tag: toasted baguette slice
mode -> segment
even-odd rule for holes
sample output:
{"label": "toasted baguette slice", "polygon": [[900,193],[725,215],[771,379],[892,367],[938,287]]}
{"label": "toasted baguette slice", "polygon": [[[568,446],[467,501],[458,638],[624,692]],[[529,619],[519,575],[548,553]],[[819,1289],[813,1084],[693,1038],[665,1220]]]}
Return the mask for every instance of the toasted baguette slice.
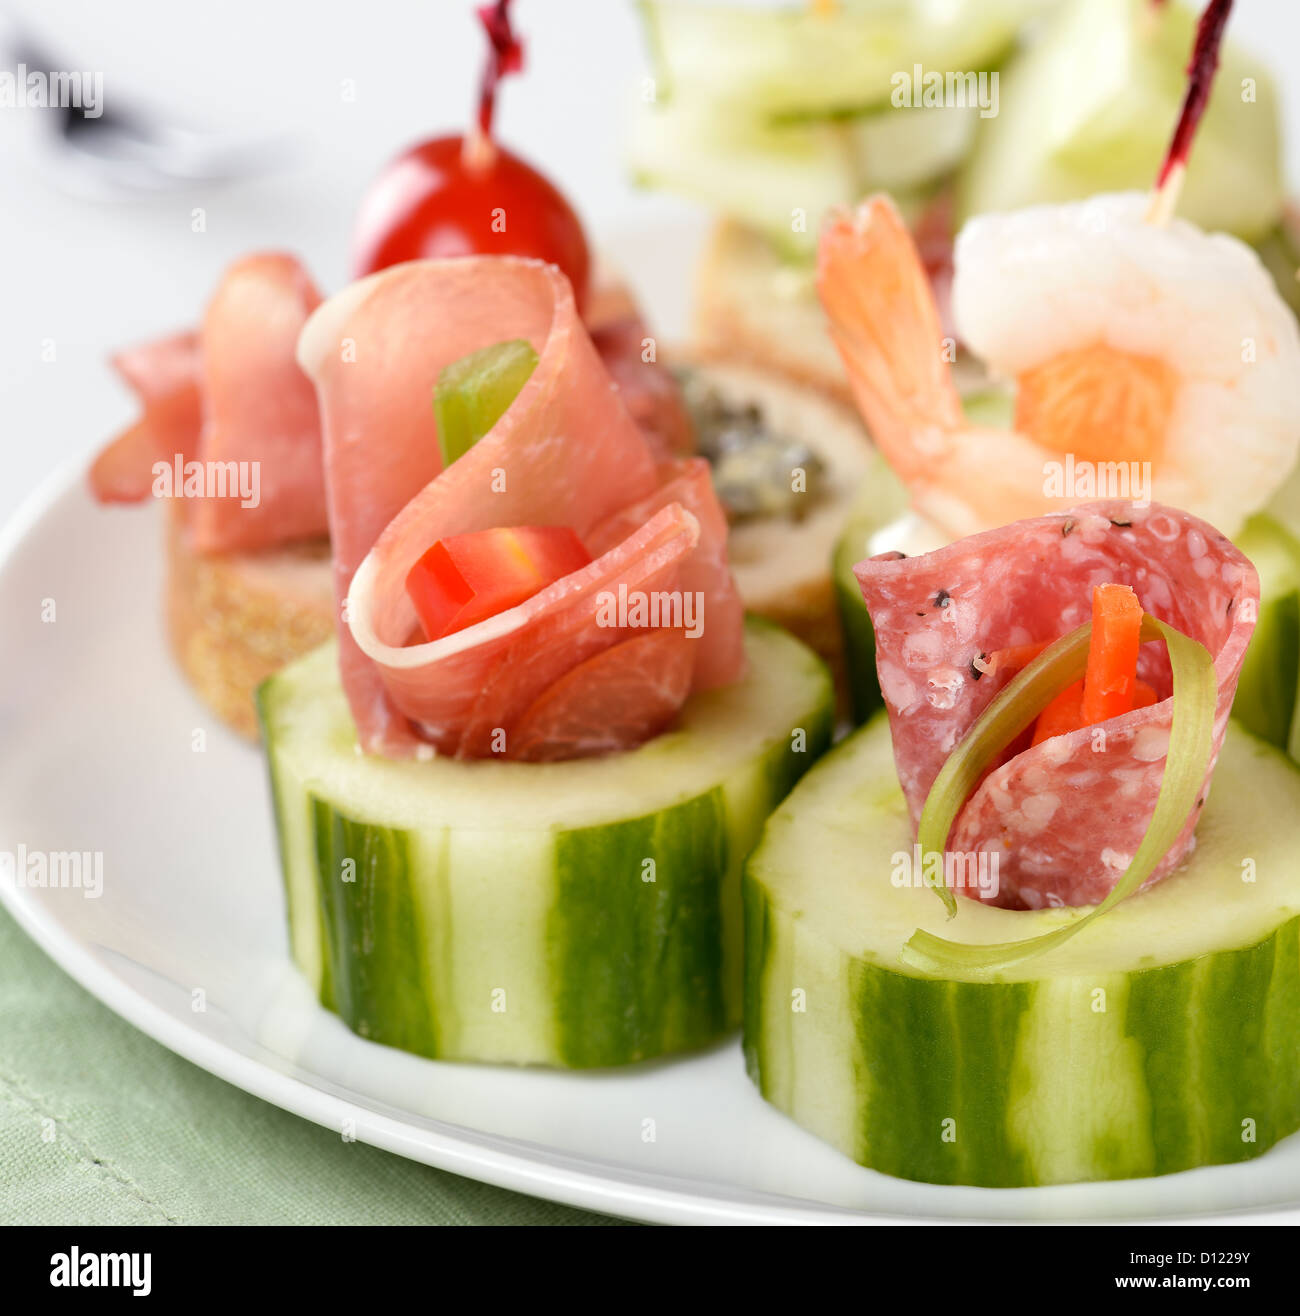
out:
{"label": "toasted baguette slice", "polygon": [[866,475],[872,469],[873,449],[856,411],[833,398],[752,364],[724,360],[706,353],[689,355],[683,362],[697,370],[729,405],[756,405],[767,428],[803,442],[824,461],[823,491],[799,521],[774,516],[742,521],[732,526],[729,538],[729,559],[745,607],[786,627],[822,655],[836,671],[842,656],[842,643],[832,578],[832,555]]}
{"label": "toasted baguette slice", "polygon": [[[855,406],[844,366],[832,340],[816,291],[814,266],[788,262],[763,234],[728,218],[716,223],[697,270],[694,321],[697,348],[704,356],[717,355],[776,373],[851,408]],[[963,395],[988,387],[988,375],[981,363],[966,351],[958,351],[952,370],[955,385]]]}
{"label": "toasted baguette slice", "polygon": [[696,278],[695,331],[697,348],[703,356],[717,355],[754,366],[811,388],[850,408],[853,403],[841,359],[829,336],[824,314],[816,295],[813,266],[788,263],[764,235],[733,220],[723,219],[715,225],[702,257]]}
{"label": "toasted baguette slice", "polygon": [[177,502],[168,518],[166,600],[167,629],[174,655],[200,698],[231,728],[253,740],[259,735],[253,694],[261,681],[333,634],[334,604],[329,542],[321,539],[263,552],[201,555],[192,548]]}

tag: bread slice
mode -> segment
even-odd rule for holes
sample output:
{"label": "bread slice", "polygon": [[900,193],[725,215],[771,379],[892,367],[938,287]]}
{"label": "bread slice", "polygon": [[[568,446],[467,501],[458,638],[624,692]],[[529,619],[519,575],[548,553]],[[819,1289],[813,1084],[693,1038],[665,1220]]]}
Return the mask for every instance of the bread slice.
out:
{"label": "bread slice", "polygon": [[754,366],[810,388],[849,408],[853,404],[843,364],[830,338],[824,314],[816,295],[814,266],[788,263],[764,235],[736,221],[724,218],[716,224],[705,247],[696,278],[694,326],[696,348],[704,357],[719,356]]}
{"label": "bread slice", "polygon": [[[717,355],[739,362],[745,362],[817,391],[851,409],[854,404],[844,365],[830,337],[826,318],[817,296],[814,265],[789,262],[764,234],[725,217],[715,225],[702,256],[696,278],[694,321],[696,344],[703,356]],[[956,358],[952,368],[954,383],[963,396],[988,388],[989,378],[981,362],[955,345]]]}
{"label": "bread slice", "polygon": [[193,550],[178,500],[169,510],[167,529],[166,617],[169,639],[176,659],[199,697],[230,727],[247,738],[257,739],[258,728],[254,694],[261,681],[328,638],[334,630],[333,582],[328,540],[321,539],[254,553],[204,554]]}

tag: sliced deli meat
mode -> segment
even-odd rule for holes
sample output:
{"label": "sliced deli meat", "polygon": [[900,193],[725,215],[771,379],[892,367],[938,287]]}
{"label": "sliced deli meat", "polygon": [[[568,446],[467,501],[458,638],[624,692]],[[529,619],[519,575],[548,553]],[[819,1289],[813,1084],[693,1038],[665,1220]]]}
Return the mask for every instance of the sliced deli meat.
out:
{"label": "sliced deli meat", "polygon": [[324,536],[327,529],[319,418],[314,388],[296,363],[296,344],[303,325],[321,300],[317,290],[297,258],[281,253],[260,253],[241,259],[227,269],[206,310],[200,332],[185,331],[122,352],[112,360],[115,368],[142,403],[143,417],[103,450],[90,470],[91,490],[100,501],[139,501],[155,490],[157,463],[168,466],[167,491],[183,498],[182,510],[194,547],[201,552],[251,551]]}
{"label": "sliced deli meat", "polygon": [[[569,670],[637,631],[601,622],[602,597],[618,590],[675,591],[682,564],[699,542],[699,524],[677,504],[664,509],[630,537],[582,569],[550,585],[524,603],[442,639],[422,644],[385,644],[382,635],[398,639],[411,635],[411,605],[406,593],[383,579],[388,546],[365,559],[348,600],[352,635],[377,668],[389,699],[441,751],[467,757],[510,756],[509,732],[528,707]],[[503,733],[504,743],[492,739]]]}
{"label": "sliced deli meat", "polygon": [[641,633],[607,648],[569,670],[532,703],[517,720],[512,736],[514,757],[527,761],[556,761],[613,751],[647,740],[667,727],[690,691],[694,656],[690,640],[680,631],[662,630]]}
{"label": "sliced deli meat", "polygon": [[[725,520],[699,467],[690,462],[659,463],[579,319],[567,279],[554,267],[521,258],[484,258],[405,263],[360,281],[319,308],[302,334],[298,358],[316,385],[321,407],[340,620],[342,678],[363,748],[395,756],[417,753],[422,742],[463,757],[547,753],[538,745],[539,707],[579,753],[636,743],[663,721],[664,681],[638,649],[611,680],[612,667],[599,669],[600,681],[565,683],[572,707],[546,695],[579,666],[648,630],[684,629],[683,590],[703,612],[697,634],[688,634],[690,681],[668,680],[675,694],[732,680],[741,670],[741,606],[725,562]],[[512,609],[432,643],[419,643],[414,607],[403,586],[413,564],[438,540],[496,526],[561,525],[573,528],[595,560]],[[526,339],[539,357],[532,374],[491,431],[442,472],[431,395],[443,368],[494,343]],[[602,743],[600,693],[616,687],[626,695],[638,671],[651,717],[624,719],[625,731]],[[639,618],[625,601],[659,597],[678,600],[680,616]],[[684,664],[677,645],[662,644],[675,672]],[[510,736],[522,726],[527,737],[516,748]],[[592,735],[579,734],[584,719],[592,723]]]}
{"label": "sliced deli meat", "polygon": [[[1017,668],[993,655],[1053,642],[1089,619],[1094,586],[1128,585],[1148,612],[1203,644],[1213,658],[1217,689],[1213,759],[1199,800],[1202,805],[1228,720],[1244,656],[1258,615],[1259,581],[1253,565],[1228,539],[1202,520],[1166,507],[1117,501],[1094,503],[985,532],[916,558],[886,553],[854,567],[875,631],[879,680],[890,720],[897,771],[914,823],[945,760]],[[1142,645],[1136,675],[1155,691],[1155,703],[1030,745],[1026,735],[979,784],[960,812],[947,841],[953,853],[997,855],[999,883],[991,902],[1018,909],[1096,903],[1117,883],[1145,834],[1159,792],[1173,712],[1169,663],[1162,644]],[[1199,803],[1150,880],[1157,881],[1175,869],[1193,843]]]}
{"label": "sliced deli meat", "polygon": [[230,494],[206,497],[196,502],[191,520],[195,546],[202,551],[248,550],[323,535],[327,529],[319,417],[314,388],[296,363],[296,345],[303,325],[322,300],[308,274],[294,257],[278,252],[248,256],[228,268],[205,313],[201,335],[203,420],[198,456],[215,471],[219,467],[243,480],[242,493],[256,485],[255,499]]}
{"label": "sliced deli meat", "polygon": [[[303,265],[291,254],[254,253],[230,265],[207,305],[200,331],[186,330],[118,352],[111,364],[141,403],[142,416],[101,450],[89,472],[90,489],[100,502],[139,502],[154,492],[159,461],[184,475],[186,462],[198,461],[219,477],[224,491],[215,496],[191,492],[181,510],[199,552],[251,551],[324,536],[328,530],[319,412],[315,388],[296,361],[301,329],[322,298]],[[693,449],[691,424],[675,376],[661,363],[634,301],[623,284],[608,279],[593,298],[587,324],[599,355],[657,460],[685,455]],[[256,499],[239,492],[248,489],[256,463]]]}
{"label": "sliced deli meat", "polygon": [[693,427],[677,378],[658,358],[657,345],[625,284],[608,278],[596,285],[586,310],[585,321],[593,342],[606,367],[621,392],[626,407],[659,458],[664,459],[690,453],[694,445]]}
{"label": "sliced deli meat", "polygon": [[121,351],[112,358],[112,366],[141,402],[142,416],[101,451],[90,469],[89,481],[92,492],[100,502],[135,502],[150,495],[154,482],[154,464],[159,461],[170,462],[177,453],[187,461],[197,450],[201,422],[199,337],[192,331],[184,331]]}

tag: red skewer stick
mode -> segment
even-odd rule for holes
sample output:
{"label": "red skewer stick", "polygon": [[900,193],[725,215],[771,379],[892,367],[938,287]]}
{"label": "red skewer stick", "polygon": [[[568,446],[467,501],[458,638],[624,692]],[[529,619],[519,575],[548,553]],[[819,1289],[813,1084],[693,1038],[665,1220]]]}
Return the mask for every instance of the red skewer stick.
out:
{"label": "red skewer stick", "polygon": [[487,35],[489,48],[480,86],[478,116],[478,128],[483,138],[490,139],[498,85],[506,76],[521,72],[524,66],[524,50],[522,42],[512,29],[509,12],[511,0],[498,0],[495,4],[479,6],[477,13]]}
{"label": "red skewer stick", "polygon": [[1187,69],[1188,82],[1180,112],[1169,147],[1157,177],[1147,221],[1159,224],[1167,223],[1175,210],[1192,145],[1208,102],[1219,63],[1219,53],[1234,0],[1210,0],[1199,20],[1192,52]]}

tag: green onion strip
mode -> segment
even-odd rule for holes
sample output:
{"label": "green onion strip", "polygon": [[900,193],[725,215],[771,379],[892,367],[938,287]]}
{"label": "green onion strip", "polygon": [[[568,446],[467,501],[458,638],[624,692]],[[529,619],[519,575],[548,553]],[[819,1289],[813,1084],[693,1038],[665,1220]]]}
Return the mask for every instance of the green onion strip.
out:
{"label": "green onion strip", "polygon": [[[903,947],[902,958],[913,966],[937,974],[953,971],[987,975],[1058,946],[1138,890],[1173,844],[1198,799],[1211,760],[1217,688],[1212,658],[1204,645],[1148,614],[1143,614],[1142,641],[1165,640],[1173,676],[1173,713],[1166,759],[1156,804],[1143,839],[1121,879],[1104,899],[1085,914],[1048,933],[1018,941],[990,944],[969,944],[949,941],[918,929]],[[933,783],[918,824],[918,842],[923,854],[944,852],[954,821],[983,774],[1009,744],[1028,728],[1055,695],[1084,674],[1091,629],[1089,621],[1050,646],[1022,670],[991,702],[951,755]],[[952,918],[957,912],[957,900],[938,874],[933,884]]]}

